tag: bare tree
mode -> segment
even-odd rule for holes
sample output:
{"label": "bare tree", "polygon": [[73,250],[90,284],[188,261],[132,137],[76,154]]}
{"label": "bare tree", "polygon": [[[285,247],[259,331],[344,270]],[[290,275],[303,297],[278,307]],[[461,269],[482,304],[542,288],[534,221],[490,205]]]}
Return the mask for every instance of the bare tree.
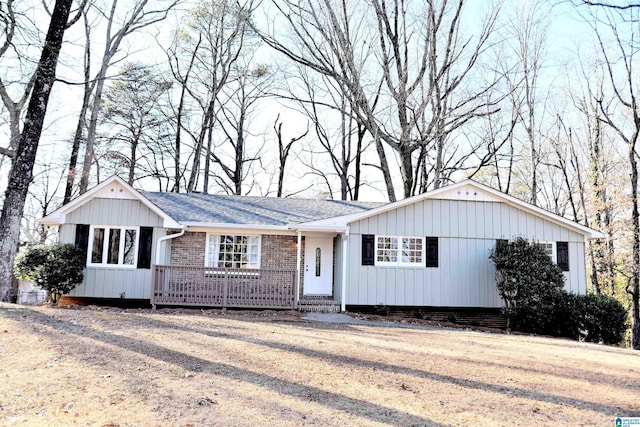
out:
{"label": "bare tree", "polygon": [[63,204],[69,203],[72,197],[76,176],[77,163],[81,144],[84,140],[84,133],[86,126],[86,120],[93,91],[96,81],[91,81],[90,73],[91,73],[90,63],[91,57],[91,26],[88,17],[87,11],[83,10],[82,14],[84,27],[85,43],[83,54],[83,74],[84,80],[82,84],[83,88],[83,93],[82,102],[72,143],[72,147],[69,162]]}
{"label": "bare tree", "polygon": [[357,119],[372,135],[379,160],[378,167],[383,176],[388,197],[392,201],[396,200],[395,190],[387,157],[383,144],[383,133],[373,111],[375,107],[375,90],[373,96],[364,89],[370,87],[379,88],[383,81],[383,76],[366,65],[373,65],[371,41],[372,36],[368,29],[373,22],[363,9],[349,9],[350,4],[343,0],[308,0],[301,2],[290,0],[275,0],[273,3],[278,12],[278,16],[272,16],[271,28],[256,29],[267,44],[301,66],[334,81],[336,87],[350,103],[350,107]]}
{"label": "bare tree", "polygon": [[[434,162],[433,187],[439,187],[448,167],[461,164],[455,148],[450,148],[452,133],[476,117],[497,112],[493,104],[487,105],[483,96],[488,87],[473,87],[465,84],[474,69],[495,26],[498,8],[489,12],[476,37],[464,36],[461,25],[464,0],[427,2],[422,9],[414,3],[397,0],[389,2],[373,0],[371,10],[357,9],[346,1],[310,0],[299,2],[288,0],[277,0],[273,3],[281,15],[272,26],[279,28],[286,27],[289,36],[286,40],[273,31],[262,31],[261,35],[268,44],[294,61],[334,80],[349,102],[352,113],[373,137],[390,201],[395,199],[395,192],[382,141],[397,154],[404,196],[408,197],[417,191],[416,178],[419,174],[416,162],[417,153],[422,151],[422,161]],[[384,87],[381,104],[389,106],[376,112],[372,107],[378,82]],[[424,20],[416,20],[413,16],[422,16]]]}
{"label": "bare tree", "polygon": [[37,68],[26,114],[24,121],[25,125],[15,149],[14,160],[9,175],[9,180],[0,218],[0,301],[8,301],[13,274],[12,268],[15,257],[19,237],[20,227],[29,186],[32,180],[33,169],[48,103],[54,82],[59,53],[62,45],[64,33],[67,28],[73,0],[57,0],[55,4],[42,52]]}
{"label": "bare tree", "polygon": [[47,241],[51,234],[52,229],[39,223],[38,220],[49,214],[56,208],[59,201],[59,191],[63,185],[65,172],[64,168],[61,168],[57,165],[46,164],[42,165],[36,165],[38,172],[34,173],[34,179],[32,184],[29,189],[29,196],[27,199],[23,216],[22,241],[44,243]]}
{"label": "bare tree", "polygon": [[545,99],[547,95],[542,91],[540,82],[545,56],[546,38],[549,28],[548,12],[544,3],[524,3],[516,2],[515,14],[503,27],[507,32],[509,42],[506,45],[514,56],[517,66],[510,64],[506,65],[505,76],[510,79],[510,83],[513,88],[510,94],[518,119],[518,127],[524,131],[522,142],[528,153],[526,173],[527,179],[523,180],[529,185],[529,200],[533,205],[538,205],[539,185],[539,172],[540,164],[543,158],[542,136],[544,132],[542,128],[545,112]]}
{"label": "bare tree", "polygon": [[[84,193],[88,188],[91,168],[94,161],[94,148],[99,116],[102,104],[102,96],[107,76],[108,69],[112,66],[118,52],[125,38],[148,26],[164,20],[170,10],[178,4],[179,0],[163,0],[164,5],[158,8],[154,8],[158,2],[153,2],[149,6],[149,0],[136,0],[125,12],[118,8],[118,0],[112,0],[111,6],[108,12],[104,14],[106,18],[104,49],[100,63],[100,67],[94,78],[93,98],[90,104],[90,111],[83,164],[79,186],[80,194]],[[118,25],[118,14],[124,14],[125,18],[121,25]],[[88,111],[81,111],[85,115]],[[101,15],[103,11],[98,11]]]}
{"label": "bare tree", "polygon": [[7,146],[0,146],[0,156],[6,156],[12,160],[15,156],[17,146],[21,137],[21,122],[26,104],[31,95],[36,77],[35,69],[36,65],[28,53],[30,44],[37,46],[41,45],[40,35],[37,31],[35,24],[28,19],[26,7],[35,7],[27,2],[16,2],[12,0],[0,3],[0,24],[2,32],[0,40],[0,57],[4,63],[13,63],[14,67],[6,67],[4,71],[8,73],[13,70],[17,70],[15,74],[0,76],[0,98],[8,116],[9,137]]}
{"label": "bare tree", "polygon": [[295,137],[291,137],[289,141],[285,143],[282,130],[283,124],[280,120],[280,114],[276,117],[273,127],[276,134],[278,146],[278,161],[279,159],[278,169],[277,197],[283,197],[284,177],[287,161],[291,152],[293,145],[308,135],[309,129],[308,124],[306,130],[301,134]]}
{"label": "bare tree", "polygon": [[119,153],[118,158],[122,159],[127,172],[127,181],[131,186],[137,178],[149,176],[148,171],[142,171],[138,159],[152,156],[156,153],[162,155],[165,148],[163,142],[166,138],[161,130],[165,128],[167,118],[161,103],[170,89],[171,84],[156,74],[151,69],[140,63],[126,63],[122,68],[119,75],[107,89],[103,96],[102,119],[101,124],[104,130],[102,137],[107,139],[110,143],[112,151]]}
{"label": "bare tree", "polygon": [[190,82],[191,74],[194,69],[195,60],[203,37],[200,35],[194,45],[184,70],[181,68],[181,62],[178,51],[178,35],[174,40],[174,42],[165,52],[167,56],[173,78],[180,87],[178,104],[174,109],[172,116],[175,120],[174,133],[175,137],[174,144],[174,160],[173,164],[174,170],[174,180],[173,187],[171,191],[179,193],[182,186],[182,181],[184,178],[184,172],[181,159],[182,153],[182,133],[187,129],[183,123],[185,119],[185,112],[188,93],[187,89]]}
{"label": "bare tree", "polygon": [[630,1],[626,4],[620,4],[612,3],[611,1],[603,2],[587,0],[579,0],[585,5],[608,8],[616,10],[626,10],[636,8],[640,8],[640,3]]}
{"label": "bare tree", "polygon": [[[219,101],[220,107],[217,121],[222,135],[209,151],[209,156],[206,160],[204,185],[208,188],[208,178],[211,173],[219,187],[229,194],[239,195],[248,193],[254,182],[247,182],[247,178],[251,172],[251,165],[260,159],[263,144],[256,146],[255,140],[250,133],[251,116],[256,105],[265,95],[265,91],[271,80],[272,74],[266,66],[259,64],[250,69],[251,57],[247,62],[243,61],[241,65],[234,67],[232,80],[224,87],[220,94]],[[213,162],[214,168],[209,167],[209,159]]]}
{"label": "bare tree", "polygon": [[[207,192],[212,149],[214,141],[214,127],[216,123],[217,114],[220,110],[219,97],[222,90],[228,82],[234,67],[245,47],[246,39],[251,31],[248,24],[254,9],[253,1],[240,4],[227,0],[216,1],[208,0],[190,11],[188,20],[179,28],[172,51],[174,75],[190,98],[182,97],[183,108],[190,108],[192,112],[187,122],[185,115],[179,114],[180,124],[178,131],[190,137],[192,143],[191,168],[186,186],[186,192],[195,191],[200,175],[204,172],[203,191]],[[205,163],[203,172],[201,164],[204,157]],[[180,146],[186,145],[181,137]]]}
{"label": "bare tree", "polygon": [[304,69],[298,65],[295,79],[290,78],[285,80],[293,80],[295,85],[288,82],[286,91],[291,95],[287,96],[298,105],[297,109],[309,118],[314,128],[319,147],[310,144],[309,151],[311,156],[327,156],[331,168],[325,174],[338,177],[340,188],[340,200],[358,200],[361,183],[362,154],[368,146],[365,142],[366,129],[357,119],[351,109],[351,105],[343,91],[335,87],[335,81],[324,76],[320,76],[317,80]]}
{"label": "bare tree", "polygon": [[[640,29],[640,17],[636,9],[632,9],[626,14],[618,10],[612,9],[593,15],[597,19],[593,26],[600,49],[600,54],[603,60],[602,65],[612,93],[611,103],[603,97],[596,100],[599,112],[598,119],[610,127],[626,145],[632,209],[630,213],[632,238],[631,249],[631,258],[627,267],[628,284],[626,290],[631,295],[632,305],[632,347],[640,350],[640,215],[638,203],[638,160],[637,147],[640,134],[640,101],[637,97],[640,87],[637,82],[634,65],[638,60],[640,46],[635,36]],[[607,31],[612,38],[611,44],[607,43],[603,30]],[[624,115],[617,115],[618,110]]]}

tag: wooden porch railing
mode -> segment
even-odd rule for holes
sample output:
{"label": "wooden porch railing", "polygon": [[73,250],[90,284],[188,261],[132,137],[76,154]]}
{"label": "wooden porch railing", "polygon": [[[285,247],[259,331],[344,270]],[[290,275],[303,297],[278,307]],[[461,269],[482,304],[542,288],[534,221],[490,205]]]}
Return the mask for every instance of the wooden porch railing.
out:
{"label": "wooden porch railing", "polygon": [[169,305],[250,308],[296,308],[296,282],[295,277],[296,271],[286,270],[263,270],[201,267],[194,267],[155,265],[153,269],[151,305]]}

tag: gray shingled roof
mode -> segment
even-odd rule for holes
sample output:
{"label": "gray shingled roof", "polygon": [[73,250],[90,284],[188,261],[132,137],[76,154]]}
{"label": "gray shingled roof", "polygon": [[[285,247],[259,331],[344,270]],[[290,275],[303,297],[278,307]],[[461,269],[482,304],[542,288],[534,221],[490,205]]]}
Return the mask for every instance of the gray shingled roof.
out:
{"label": "gray shingled roof", "polygon": [[183,222],[270,225],[281,226],[312,221],[361,212],[383,205],[382,203],[352,201],[257,197],[247,196],[235,196],[189,193],[141,192],[145,197],[178,222]]}

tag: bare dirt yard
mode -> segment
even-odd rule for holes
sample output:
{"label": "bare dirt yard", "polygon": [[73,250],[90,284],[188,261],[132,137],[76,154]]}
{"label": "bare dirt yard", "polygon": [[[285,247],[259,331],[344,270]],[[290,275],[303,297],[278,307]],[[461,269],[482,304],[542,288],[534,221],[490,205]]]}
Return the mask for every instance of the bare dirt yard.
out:
{"label": "bare dirt yard", "polygon": [[310,425],[329,426],[436,425],[510,426],[579,425],[613,426],[616,416],[640,416],[640,353],[625,349],[547,338],[425,326],[410,328],[405,325],[379,326],[323,323],[303,320],[298,312],[240,312],[212,310],[152,310],[90,307],[28,307],[0,303],[0,426],[59,426],[80,425],[103,426],[291,426]]}

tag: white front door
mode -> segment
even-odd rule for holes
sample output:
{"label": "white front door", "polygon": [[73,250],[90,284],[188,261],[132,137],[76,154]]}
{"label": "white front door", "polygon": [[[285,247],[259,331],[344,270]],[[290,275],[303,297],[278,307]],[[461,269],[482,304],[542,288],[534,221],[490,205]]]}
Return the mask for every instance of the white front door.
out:
{"label": "white front door", "polygon": [[330,237],[312,237],[306,236],[305,241],[304,272],[304,288],[303,295],[332,295],[333,271],[333,239]]}

